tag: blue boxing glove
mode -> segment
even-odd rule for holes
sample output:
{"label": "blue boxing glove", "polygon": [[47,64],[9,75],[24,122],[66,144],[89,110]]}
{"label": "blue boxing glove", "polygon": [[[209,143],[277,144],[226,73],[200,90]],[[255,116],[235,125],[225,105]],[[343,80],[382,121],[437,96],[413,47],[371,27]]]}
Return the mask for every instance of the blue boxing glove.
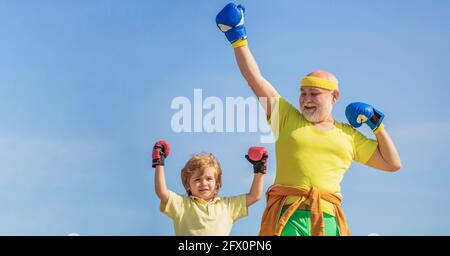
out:
{"label": "blue boxing glove", "polygon": [[362,123],[366,123],[373,131],[381,130],[382,126],[382,122],[384,118],[384,114],[379,111],[366,103],[356,102],[349,104],[346,108],[345,113],[348,120],[351,125],[356,128],[361,127]]}
{"label": "blue boxing glove", "polygon": [[241,46],[246,45],[246,38],[247,40],[246,30],[244,26],[244,20],[245,8],[241,5],[237,5],[233,3],[229,3],[217,14],[216,19],[216,23],[220,30],[225,33],[228,40],[234,48]]}

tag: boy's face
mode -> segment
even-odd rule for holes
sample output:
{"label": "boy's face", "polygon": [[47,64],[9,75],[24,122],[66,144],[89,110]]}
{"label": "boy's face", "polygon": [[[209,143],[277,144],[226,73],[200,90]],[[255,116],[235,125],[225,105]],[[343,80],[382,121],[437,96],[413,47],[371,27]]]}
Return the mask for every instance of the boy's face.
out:
{"label": "boy's face", "polygon": [[189,180],[189,187],[191,191],[192,195],[200,198],[206,201],[213,199],[216,193],[216,169],[212,167],[207,167],[203,172],[199,172],[199,174],[191,176]]}

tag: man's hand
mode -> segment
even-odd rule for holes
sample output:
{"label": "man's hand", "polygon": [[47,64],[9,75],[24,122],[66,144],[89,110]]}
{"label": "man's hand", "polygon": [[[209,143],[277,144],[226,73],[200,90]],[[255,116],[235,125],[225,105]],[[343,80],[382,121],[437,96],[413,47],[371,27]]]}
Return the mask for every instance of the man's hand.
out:
{"label": "man's hand", "polygon": [[167,158],[170,152],[170,147],[169,143],[163,140],[160,140],[155,143],[152,153],[152,167],[154,168],[159,165],[162,166],[164,166],[164,162],[165,158]]}
{"label": "man's hand", "polygon": [[351,125],[356,128],[361,127],[362,123],[366,123],[375,133],[382,124],[384,118],[384,114],[379,111],[366,103],[356,102],[349,104],[346,108],[345,113],[348,120]]}
{"label": "man's hand", "polygon": [[244,26],[244,20],[245,10],[242,5],[237,5],[233,3],[229,3],[217,14],[216,19],[216,23],[220,30],[225,33],[226,37],[233,47],[237,47],[238,42],[246,41],[247,36],[246,34],[246,30]]}
{"label": "man's hand", "polygon": [[248,149],[248,154],[245,156],[248,161],[253,164],[254,169],[254,173],[259,173],[266,174],[267,164],[268,155],[268,151],[263,147],[252,147]]}

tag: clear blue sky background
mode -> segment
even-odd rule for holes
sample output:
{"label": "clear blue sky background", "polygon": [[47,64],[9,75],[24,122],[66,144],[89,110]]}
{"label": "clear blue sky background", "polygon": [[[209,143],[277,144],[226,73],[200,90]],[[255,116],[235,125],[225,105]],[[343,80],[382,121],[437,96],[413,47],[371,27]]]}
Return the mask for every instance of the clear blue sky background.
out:
{"label": "clear blue sky background", "polygon": [[[159,212],[159,202],[154,192],[150,153],[154,141],[163,137],[172,143],[173,151],[167,163],[167,184],[173,191],[183,193],[179,171],[192,153],[204,151],[214,153],[222,163],[224,184],[221,195],[232,195],[248,192],[252,177],[251,169],[243,156],[249,146],[259,144],[259,133],[173,133],[169,122],[176,111],[170,108],[171,101],[179,95],[193,99],[193,88],[202,88],[204,97],[250,97],[252,93],[239,73],[229,44],[215,25],[215,15],[228,1],[125,1],[113,0],[47,1],[0,0],[0,235],[64,235],[75,232],[84,235],[174,235],[171,220]],[[341,84],[341,99],[334,108],[335,118],[345,122],[344,111],[346,104],[356,100],[371,103],[386,114],[386,125],[399,149],[403,164],[401,172],[389,174],[357,164],[352,165],[343,180],[344,208],[353,235],[381,234],[386,235],[450,235],[450,185],[450,160],[448,146],[450,142],[450,114],[447,101],[450,94],[450,5],[449,1],[343,1],[319,0],[315,1],[243,1],[247,9],[246,24],[251,47],[264,75],[288,101],[297,106],[298,80],[314,69],[329,70],[337,75]],[[231,235],[256,235],[265,202],[262,200],[250,208],[250,216],[236,222]],[[273,180],[275,161],[273,144],[267,144],[271,154],[267,187]],[[365,126],[361,132],[372,136]]]}

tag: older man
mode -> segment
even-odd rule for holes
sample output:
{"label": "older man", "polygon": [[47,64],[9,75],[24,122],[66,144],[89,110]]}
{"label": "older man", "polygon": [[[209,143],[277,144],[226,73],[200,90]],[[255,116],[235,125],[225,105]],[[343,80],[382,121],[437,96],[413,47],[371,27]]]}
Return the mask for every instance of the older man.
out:
{"label": "older man", "polygon": [[[275,144],[277,161],[275,182],[267,192],[267,204],[262,218],[260,235],[350,235],[340,204],[342,198],[340,184],[345,173],[353,160],[384,171],[393,172],[400,169],[401,163],[397,150],[383,124],[384,114],[366,103],[351,103],[346,109],[346,116],[351,125],[338,122],[333,118],[332,107],[339,98],[339,90],[338,81],[334,75],[325,71],[314,71],[305,76],[300,83],[300,111],[285,100],[261,74],[257,64],[249,49],[244,24],[244,7],[230,3],[223,8],[216,17],[216,23],[232,45],[240,71],[254,93],[260,100],[277,139]],[[355,129],[363,124],[365,122],[374,132],[377,140],[369,139]]]}

